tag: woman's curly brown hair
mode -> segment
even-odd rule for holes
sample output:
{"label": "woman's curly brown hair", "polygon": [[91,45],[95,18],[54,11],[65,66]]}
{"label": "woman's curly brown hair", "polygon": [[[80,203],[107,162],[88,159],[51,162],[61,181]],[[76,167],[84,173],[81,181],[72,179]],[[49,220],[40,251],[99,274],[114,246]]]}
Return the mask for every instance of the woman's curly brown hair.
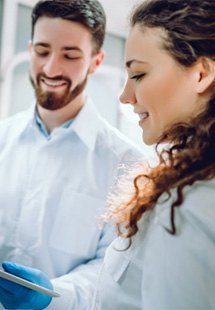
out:
{"label": "woman's curly brown hair", "polygon": [[[158,142],[156,147],[159,160],[159,164],[155,167],[151,169],[149,173],[142,173],[135,177],[134,182],[134,193],[128,202],[122,204],[111,213],[111,217],[116,220],[119,235],[130,238],[138,231],[138,222],[146,211],[154,208],[159,198],[163,193],[167,193],[168,200],[171,196],[171,190],[175,188],[177,195],[171,206],[171,228],[170,233],[175,234],[176,230],[174,219],[174,210],[182,204],[184,199],[183,190],[185,186],[190,185],[199,180],[209,180],[215,177],[215,93],[213,84],[211,88],[210,99],[206,110],[188,122],[176,124],[164,133]],[[200,57],[207,57],[215,61],[215,20],[214,16],[215,8],[215,0],[152,0],[145,2],[137,7],[131,18],[131,27],[137,24],[143,27],[159,27],[163,29],[165,34],[163,47],[170,53],[178,63],[185,67],[188,67],[195,63]],[[160,144],[164,141],[170,142],[171,147],[160,152],[158,151]]]}

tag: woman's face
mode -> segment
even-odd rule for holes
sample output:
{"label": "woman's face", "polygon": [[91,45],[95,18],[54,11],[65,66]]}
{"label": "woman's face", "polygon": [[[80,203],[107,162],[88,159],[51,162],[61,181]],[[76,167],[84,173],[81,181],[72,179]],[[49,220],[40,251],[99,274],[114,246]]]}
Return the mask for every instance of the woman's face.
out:
{"label": "woman's face", "polygon": [[195,85],[197,77],[196,72],[193,67],[185,68],[179,65],[169,53],[162,48],[162,30],[158,28],[148,28],[142,29],[136,24],[132,29],[127,40],[126,53],[126,64],[128,75],[124,89],[120,99],[122,103],[130,103],[134,108],[134,113],[138,114],[140,118],[139,124],[143,130],[143,139],[146,144],[155,144],[168,126],[178,122],[187,120],[198,113],[203,107],[203,103],[199,100]]}

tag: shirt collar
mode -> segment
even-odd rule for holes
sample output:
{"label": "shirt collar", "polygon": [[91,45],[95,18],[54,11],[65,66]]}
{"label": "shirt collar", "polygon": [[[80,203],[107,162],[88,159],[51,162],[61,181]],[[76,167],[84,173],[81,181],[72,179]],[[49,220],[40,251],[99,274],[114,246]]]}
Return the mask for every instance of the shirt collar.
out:
{"label": "shirt collar", "polygon": [[89,149],[94,149],[98,133],[98,132],[101,128],[101,118],[96,110],[92,101],[90,98],[87,98],[85,105],[82,108],[78,114],[75,118],[71,126],[73,130],[77,135]]}
{"label": "shirt collar", "polygon": [[[37,111],[37,109],[35,109],[35,121],[40,131],[47,139],[51,139],[51,135],[48,131],[46,127],[42,121]],[[71,125],[73,121],[73,119],[71,119],[67,121],[60,126],[62,128],[69,128],[70,124]]]}

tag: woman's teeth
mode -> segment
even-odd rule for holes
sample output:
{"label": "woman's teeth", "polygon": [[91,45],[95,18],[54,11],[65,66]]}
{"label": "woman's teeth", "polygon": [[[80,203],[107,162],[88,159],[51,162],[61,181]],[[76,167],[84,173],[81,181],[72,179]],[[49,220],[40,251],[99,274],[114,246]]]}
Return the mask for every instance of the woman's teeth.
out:
{"label": "woman's teeth", "polygon": [[147,118],[148,116],[149,118],[149,113],[147,112],[143,112],[145,113],[140,113],[139,116],[140,120],[143,120]]}

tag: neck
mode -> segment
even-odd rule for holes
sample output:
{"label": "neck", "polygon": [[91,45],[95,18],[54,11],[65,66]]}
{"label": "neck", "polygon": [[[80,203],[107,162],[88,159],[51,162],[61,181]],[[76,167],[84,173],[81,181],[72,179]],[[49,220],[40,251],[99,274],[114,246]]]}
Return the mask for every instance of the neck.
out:
{"label": "neck", "polygon": [[37,110],[40,117],[49,133],[51,133],[55,128],[59,127],[64,123],[69,120],[75,117],[79,112],[83,106],[85,102],[85,95],[82,93],[72,101],[69,103],[64,107],[60,109],[52,111],[50,110],[45,109],[39,105],[37,103]]}

